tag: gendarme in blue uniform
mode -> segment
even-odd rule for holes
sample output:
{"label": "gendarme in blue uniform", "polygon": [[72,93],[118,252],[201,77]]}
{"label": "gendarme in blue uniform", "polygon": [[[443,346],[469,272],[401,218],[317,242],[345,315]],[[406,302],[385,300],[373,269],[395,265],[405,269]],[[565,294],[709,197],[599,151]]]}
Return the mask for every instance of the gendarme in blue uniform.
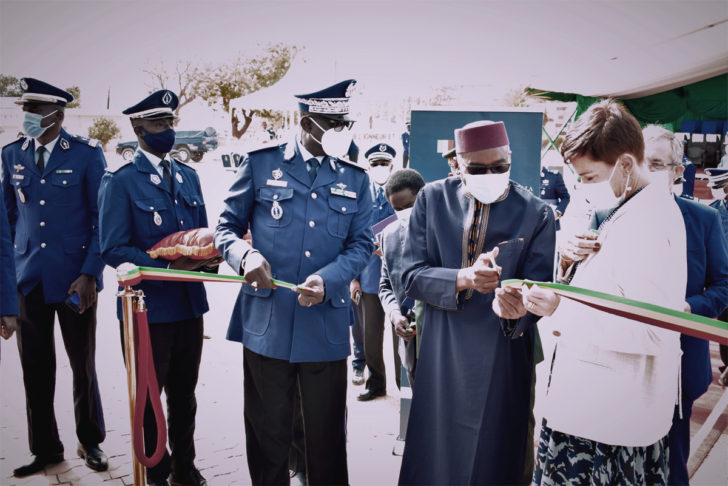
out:
{"label": "gendarme in blue uniform", "polygon": [[83,273],[96,277],[98,291],[103,287],[102,273],[104,265],[99,253],[97,195],[100,181],[106,166],[102,150],[96,141],[68,134],[62,129],[42,174],[36,163],[35,140],[28,137],[19,138],[2,149],[2,186],[10,226],[13,232],[17,282],[20,292],[25,295],[42,282],[45,303],[63,302],[67,298],[70,285]]}
{"label": "gendarme in blue uniform", "polygon": [[246,247],[241,240],[249,228],[253,236],[252,244],[270,264],[273,278],[299,284],[314,273],[324,279],[326,295],[323,303],[310,307],[303,307],[297,303],[297,294],[283,288],[256,290],[248,285],[243,285],[234,308],[228,332],[228,339],[241,342],[249,349],[264,356],[295,362],[335,361],[346,358],[350,354],[349,335],[349,283],[361,270],[373,250],[370,215],[372,204],[367,174],[360,166],[330,157],[325,157],[312,184],[296,142],[251,152],[240,166],[221,215],[215,237],[216,245],[232,268],[239,271]]}
{"label": "gendarme in blue uniform", "polygon": [[[127,261],[139,266],[167,268],[169,261],[161,259],[153,259],[145,252],[163,238],[175,232],[207,226],[207,217],[199,179],[194,169],[174,160],[171,164],[173,191],[168,189],[149,160],[141,151],[137,151],[132,162],[126,164],[114,172],[108,172],[104,175],[99,196],[99,205],[101,217],[101,250],[104,261],[114,268]],[[200,316],[209,310],[204,287],[201,283],[146,281],[136,287],[143,290],[147,300],[149,323],[172,322]],[[117,317],[122,320],[121,301],[117,301]]]}

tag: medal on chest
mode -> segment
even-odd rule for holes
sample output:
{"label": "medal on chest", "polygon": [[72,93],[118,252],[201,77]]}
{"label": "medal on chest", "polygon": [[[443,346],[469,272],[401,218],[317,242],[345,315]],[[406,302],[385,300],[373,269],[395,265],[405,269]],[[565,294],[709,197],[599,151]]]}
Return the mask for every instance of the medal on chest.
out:
{"label": "medal on chest", "polygon": [[162,219],[160,214],[156,211],[155,210],[153,217],[154,224],[157,226],[161,226],[162,222]]}
{"label": "medal on chest", "polygon": [[280,220],[282,218],[283,214],[283,209],[278,202],[279,201],[274,201],[270,212],[272,217],[276,220]]}
{"label": "medal on chest", "polygon": [[156,174],[150,174],[150,179],[153,184],[158,185],[161,183],[161,178]]}

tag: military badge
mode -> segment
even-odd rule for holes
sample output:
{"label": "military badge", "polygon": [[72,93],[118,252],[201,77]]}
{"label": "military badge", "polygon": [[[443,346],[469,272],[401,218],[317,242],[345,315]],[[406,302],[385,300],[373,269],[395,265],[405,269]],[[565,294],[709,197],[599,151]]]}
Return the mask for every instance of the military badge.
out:
{"label": "military badge", "polygon": [[271,215],[275,220],[279,220],[282,218],[283,214],[283,209],[277,201],[275,201],[271,209]]}
{"label": "military badge", "polygon": [[183,182],[183,181],[182,177],[180,173],[176,173],[176,179],[178,183],[182,184]]}
{"label": "military badge", "polygon": [[356,83],[355,82],[351,82],[347,88],[345,93],[345,97],[350,98],[353,93],[354,88]]}
{"label": "military badge", "polygon": [[158,185],[161,183],[161,179],[158,174],[150,174],[150,179],[153,184]]}
{"label": "military badge", "polygon": [[387,150],[387,145],[385,144],[380,144],[379,149],[380,152],[386,152]]}
{"label": "military badge", "polygon": [[172,99],[172,97],[169,91],[168,91],[163,95],[162,100],[162,101],[165,105],[169,105],[171,103]]}
{"label": "military badge", "polygon": [[60,139],[60,145],[63,150],[68,150],[70,147],[69,142],[65,139]]}
{"label": "military badge", "polygon": [[24,91],[28,90],[28,85],[25,79],[21,79],[20,81],[20,85],[21,87]]}
{"label": "military badge", "polygon": [[288,183],[287,181],[279,180],[283,175],[283,171],[279,169],[272,170],[272,177],[275,179],[267,179],[266,185],[278,187],[287,187]]}
{"label": "military badge", "polygon": [[347,185],[343,183],[339,183],[335,185],[340,188],[343,191],[347,186]]}
{"label": "military badge", "polygon": [[548,186],[550,181],[547,179],[546,179],[542,181],[542,184],[546,186]]}
{"label": "military badge", "polygon": [[275,180],[277,180],[281,178],[283,174],[281,169],[279,168],[272,171],[272,175]]}
{"label": "military badge", "polygon": [[19,172],[23,170],[24,170],[25,166],[21,164],[14,164],[14,166],[13,166],[16,171]]}
{"label": "military badge", "polygon": [[154,224],[157,226],[161,226],[162,222],[162,219],[160,215],[157,211],[155,211],[153,217]]}
{"label": "military badge", "polygon": [[30,141],[30,138],[26,138],[21,148],[23,151],[27,149],[29,145]]}
{"label": "military badge", "polygon": [[23,192],[21,188],[17,188],[18,198],[19,199],[21,203],[26,203],[26,197]]}

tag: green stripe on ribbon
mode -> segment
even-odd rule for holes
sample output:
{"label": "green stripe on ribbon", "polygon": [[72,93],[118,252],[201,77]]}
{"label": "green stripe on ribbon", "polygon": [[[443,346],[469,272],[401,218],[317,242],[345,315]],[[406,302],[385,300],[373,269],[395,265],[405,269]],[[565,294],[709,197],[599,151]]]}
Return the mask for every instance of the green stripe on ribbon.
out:
{"label": "green stripe on ribbon", "polygon": [[530,287],[535,284],[541,287],[550,289],[559,295],[608,313],[616,315],[703,339],[707,339],[728,345],[728,323],[709,318],[623,297],[578,287],[550,282],[538,282],[527,280],[511,279],[502,281],[501,286],[519,288],[524,284]]}
{"label": "green stripe on ribbon", "polygon": [[[129,286],[136,285],[144,280],[182,281],[187,282],[212,282],[235,283],[242,283],[249,284],[243,276],[231,275],[220,275],[201,272],[159,268],[149,267],[140,267],[125,264],[117,269],[117,280],[120,286]],[[307,288],[295,284],[275,279],[271,280],[276,286],[285,288],[294,291]]]}

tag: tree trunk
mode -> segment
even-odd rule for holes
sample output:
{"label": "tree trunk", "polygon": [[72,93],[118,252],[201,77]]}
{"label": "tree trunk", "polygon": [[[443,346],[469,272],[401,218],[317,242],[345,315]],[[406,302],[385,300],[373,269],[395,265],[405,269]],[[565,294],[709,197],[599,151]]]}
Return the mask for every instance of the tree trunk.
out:
{"label": "tree trunk", "polygon": [[253,114],[252,110],[249,114],[244,110],[240,110],[243,116],[244,122],[242,128],[238,128],[239,123],[239,119],[233,107],[231,118],[232,130],[232,134],[236,139],[240,139],[242,135],[246,132],[252,122]]}

